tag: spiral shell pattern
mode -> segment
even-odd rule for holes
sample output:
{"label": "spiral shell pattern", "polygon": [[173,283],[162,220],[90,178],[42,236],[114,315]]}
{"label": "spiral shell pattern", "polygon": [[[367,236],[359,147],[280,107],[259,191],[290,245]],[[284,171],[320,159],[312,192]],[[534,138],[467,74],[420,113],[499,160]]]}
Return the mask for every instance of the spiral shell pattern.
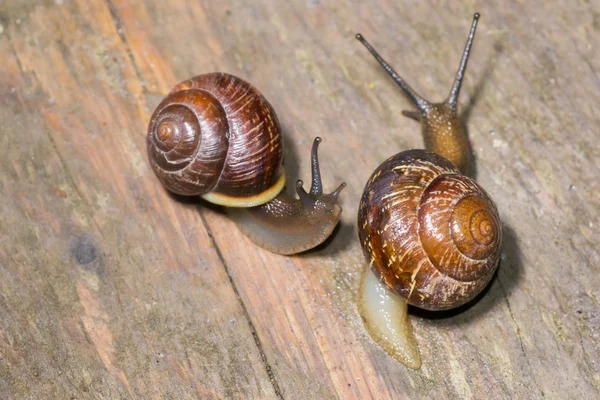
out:
{"label": "spiral shell pattern", "polygon": [[199,195],[214,203],[229,206],[250,206],[264,203],[275,197],[285,185],[285,174],[282,167],[283,153],[283,142],[277,117],[271,105],[252,85],[237,77],[221,73],[213,73],[198,76],[178,84],[159,105],[152,115],[148,129],[147,146],[150,163],[156,175],[167,189],[175,193],[185,195]]}
{"label": "spiral shell pattern", "polygon": [[389,287],[405,297],[410,304],[429,310],[441,310],[457,307],[471,300],[488,284],[496,269],[500,253],[502,238],[501,224],[496,207],[487,193],[473,180],[462,175],[452,163],[435,153],[424,150],[409,150],[393,156],[379,166],[368,181],[359,206],[359,237],[366,257],[373,269]]}

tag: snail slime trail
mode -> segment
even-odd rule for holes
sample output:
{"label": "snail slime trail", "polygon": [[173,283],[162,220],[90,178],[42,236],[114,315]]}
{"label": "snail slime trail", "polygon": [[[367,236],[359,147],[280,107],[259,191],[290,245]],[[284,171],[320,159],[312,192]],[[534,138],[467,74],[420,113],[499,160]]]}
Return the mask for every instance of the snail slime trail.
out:
{"label": "snail slime trail", "polygon": [[359,300],[359,309],[369,335],[395,358],[410,368],[419,368],[421,364],[419,351],[408,322],[407,304],[429,310],[445,310],[461,306],[474,298],[489,283],[498,265],[502,240],[501,223],[496,206],[485,190],[472,179],[460,173],[470,169],[470,150],[465,130],[457,111],[457,101],[479,16],[475,13],[469,35],[453,86],[444,103],[431,103],[419,95],[395,72],[359,33],[357,37],[416,105],[418,112],[410,111],[403,114],[421,122],[426,150],[416,149],[401,152],[387,159],[373,173],[367,182],[359,205],[358,216],[359,239],[368,265],[362,279]]}
{"label": "snail slime trail", "polygon": [[278,118],[271,104],[249,83],[234,76],[222,73],[211,73],[194,77],[177,85],[155,110],[150,120],[147,137],[147,149],[150,163],[155,174],[167,190],[181,195],[198,196],[209,202],[230,208],[230,214],[242,232],[255,243],[271,252],[282,254],[292,254],[310,249],[325,241],[338,223],[342,210],[338,203],[338,196],[345,183],[329,194],[323,194],[317,152],[321,137],[314,140],[312,154],[312,186],[310,192],[305,192],[301,179],[295,183],[299,199],[293,199],[282,193],[286,180],[283,164],[283,139]]}

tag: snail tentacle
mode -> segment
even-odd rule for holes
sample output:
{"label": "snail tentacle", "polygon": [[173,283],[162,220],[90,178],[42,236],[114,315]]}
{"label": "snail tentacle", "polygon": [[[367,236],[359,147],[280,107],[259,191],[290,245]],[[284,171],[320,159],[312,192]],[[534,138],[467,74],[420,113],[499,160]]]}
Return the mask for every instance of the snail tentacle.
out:
{"label": "snail tentacle", "polygon": [[323,189],[322,185],[321,174],[319,165],[318,154],[318,147],[322,140],[320,137],[316,137],[313,142],[311,153],[311,172],[312,176],[311,183],[311,187],[309,193],[314,196],[322,194]]}
{"label": "snail tentacle", "polygon": [[356,37],[369,51],[384,69],[411,99],[421,112],[426,112],[430,105],[430,103],[421,96],[409,85],[395,71],[379,54],[359,32]]}
{"label": "snail tentacle", "polygon": [[451,90],[448,97],[445,102],[449,106],[456,111],[457,106],[457,102],[462,82],[466,68],[472,44],[475,34],[477,23],[481,14],[475,13],[470,31],[456,76]]}

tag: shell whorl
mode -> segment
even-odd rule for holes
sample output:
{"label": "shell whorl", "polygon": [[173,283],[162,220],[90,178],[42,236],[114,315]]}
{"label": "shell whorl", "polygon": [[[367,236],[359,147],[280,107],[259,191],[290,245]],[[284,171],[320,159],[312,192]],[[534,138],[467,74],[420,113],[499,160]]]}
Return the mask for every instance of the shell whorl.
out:
{"label": "shell whorl", "polygon": [[218,100],[209,93],[201,90],[181,90],[172,93],[162,101],[152,116],[148,132],[148,152],[154,171],[164,185],[173,192],[185,195],[199,195],[209,192],[216,186],[227,155],[228,143],[228,130],[226,114]]}
{"label": "shell whorl", "polygon": [[221,73],[212,73],[198,76],[178,84],[159,105],[152,115],[148,130],[147,143],[150,162],[155,173],[168,190],[183,195],[199,195],[214,203],[229,206],[251,206],[265,203],[275,197],[285,185],[285,175],[282,164],[283,158],[283,142],[277,117],[271,105],[252,85],[237,77]]}
{"label": "shell whorl", "polygon": [[359,237],[365,254],[373,269],[389,287],[405,297],[410,304],[430,310],[441,310],[460,306],[475,297],[488,283],[495,271],[499,257],[502,237],[500,220],[495,205],[487,193],[473,180],[462,175],[452,163],[435,153],[424,150],[409,150],[393,156],[379,166],[368,181],[359,206]]}

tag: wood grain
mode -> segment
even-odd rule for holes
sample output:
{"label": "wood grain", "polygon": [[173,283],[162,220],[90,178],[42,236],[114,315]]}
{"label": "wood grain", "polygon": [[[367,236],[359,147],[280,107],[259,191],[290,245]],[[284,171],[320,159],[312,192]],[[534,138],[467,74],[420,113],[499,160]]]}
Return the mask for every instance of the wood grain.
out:
{"label": "wood grain", "polygon": [[[600,391],[600,179],[600,113],[600,57],[594,46],[600,38],[600,15],[590,2],[558,3],[546,8],[531,2],[397,2],[373,0],[351,4],[314,0],[287,2],[112,0],[0,1],[0,149],[0,391],[4,398],[286,398],[597,398]],[[423,368],[408,371],[370,340],[356,310],[356,295],[364,262],[356,234],[356,207],[365,182],[379,163],[399,150],[423,146],[418,124],[400,114],[410,103],[353,36],[360,31],[419,93],[436,102],[449,92],[474,11],[482,14],[460,100],[477,164],[477,180],[496,201],[503,222],[505,242],[499,270],[485,294],[458,311],[435,314],[411,309],[413,329],[422,350]],[[323,137],[320,152],[325,192],[344,180],[349,184],[340,197],[344,211],[340,228],[326,246],[294,258],[274,255],[253,246],[218,209],[199,201],[169,195],[155,178],[146,160],[145,133],[152,109],[175,84],[194,75],[214,71],[233,73],[253,83],[276,109],[286,137],[287,180],[308,179],[310,145],[315,135]]]}

